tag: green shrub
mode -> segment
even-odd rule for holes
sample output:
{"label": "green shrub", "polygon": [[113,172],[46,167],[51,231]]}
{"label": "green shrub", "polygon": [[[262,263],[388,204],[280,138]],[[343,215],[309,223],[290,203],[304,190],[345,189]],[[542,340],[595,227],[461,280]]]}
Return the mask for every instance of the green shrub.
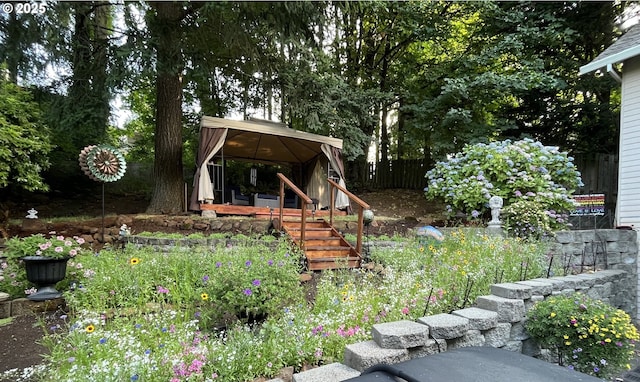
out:
{"label": "green shrub", "polygon": [[559,364],[581,372],[604,378],[611,376],[625,368],[630,368],[629,363],[634,354],[635,342],[639,337],[636,328],[631,322],[629,315],[603,302],[578,293],[571,296],[554,296],[535,304],[528,314],[528,319],[525,324],[528,332],[542,347],[557,351]]}

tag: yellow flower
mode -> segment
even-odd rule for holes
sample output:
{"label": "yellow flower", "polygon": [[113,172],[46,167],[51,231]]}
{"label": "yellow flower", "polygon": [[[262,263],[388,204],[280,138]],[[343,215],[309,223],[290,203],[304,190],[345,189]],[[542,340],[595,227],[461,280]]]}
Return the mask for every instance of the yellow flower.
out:
{"label": "yellow flower", "polygon": [[95,331],[95,327],[91,324],[89,325],[85,328],[85,330],[87,333],[91,333]]}
{"label": "yellow flower", "polygon": [[206,301],[206,299],[207,301],[209,297],[207,293],[202,293],[201,295],[201,299]]}
{"label": "yellow flower", "polygon": [[136,265],[140,263],[140,259],[136,257],[132,257],[129,261],[130,265]]}
{"label": "yellow flower", "polygon": [[566,341],[567,339],[568,341],[569,337],[568,335],[564,335],[563,337]]}
{"label": "yellow flower", "polygon": [[419,250],[420,252],[424,252],[424,247],[420,247]]}
{"label": "yellow flower", "polygon": [[556,313],[555,312],[551,312],[549,316],[550,318],[554,318],[556,315]]}
{"label": "yellow flower", "polygon": [[571,345],[571,341],[566,341],[565,344],[566,345],[568,346]]}

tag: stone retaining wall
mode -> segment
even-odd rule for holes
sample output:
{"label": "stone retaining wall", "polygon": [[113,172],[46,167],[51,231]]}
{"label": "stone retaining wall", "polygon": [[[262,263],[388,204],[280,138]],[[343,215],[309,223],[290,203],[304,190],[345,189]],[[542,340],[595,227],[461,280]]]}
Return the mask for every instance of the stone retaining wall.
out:
{"label": "stone retaining wall", "polygon": [[610,230],[594,230],[566,231],[558,232],[550,253],[554,256],[555,261],[570,262],[573,273],[593,270],[593,263],[596,269],[608,269],[625,270],[628,279],[633,280],[627,292],[629,296],[622,301],[617,302],[615,306],[625,311],[636,320],[640,319],[638,308],[640,304],[638,272],[638,244],[636,231],[630,230],[608,229]]}
{"label": "stone retaining wall", "polygon": [[491,286],[491,295],[478,297],[473,307],[457,310],[449,314],[441,314],[419,318],[417,321],[400,321],[373,325],[372,340],[349,345],[345,349],[344,364],[335,363],[293,375],[293,382],[332,381],[340,381],[357,376],[364,370],[376,364],[391,364],[429,355],[455,348],[475,346],[491,346],[534,356],[539,355],[541,350],[525,330],[524,323],[527,311],[537,302],[554,295],[570,295],[577,292],[605,301],[619,308],[628,305],[628,293],[635,283],[624,270],[609,269],[591,273],[559,277],[541,278],[512,283],[495,284]]}

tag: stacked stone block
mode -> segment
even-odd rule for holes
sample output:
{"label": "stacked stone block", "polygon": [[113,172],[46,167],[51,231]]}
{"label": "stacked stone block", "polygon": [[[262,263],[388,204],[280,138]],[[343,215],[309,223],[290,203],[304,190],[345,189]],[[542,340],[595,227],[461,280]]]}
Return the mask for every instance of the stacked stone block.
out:
{"label": "stacked stone block", "polygon": [[[560,277],[540,278],[524,281],[491,285],[491,295],[477,297],[474,307],[457,310],[447,314],[439,314],[420,318],[416,321],[399,321],[374,325],[372,331],[372,340],[349,345],[345,348],[344,365],[333,364],[293,375],[294,382],[333,381],[342,381],[353,377],[368,368],[377,364],[393,364],[455,348],[477,346],[491,346],[553,361],[530,337],[526,331],[525,326],[527,311],[537,302],[554,295],[569,295],[579,292],[604,301],[613,302],[629,288],[628,275],[624,270],[609,269],[593,273]],[[344,377],[329,377],[343,372]],[[620,309],[626,302],[614,305]]]}

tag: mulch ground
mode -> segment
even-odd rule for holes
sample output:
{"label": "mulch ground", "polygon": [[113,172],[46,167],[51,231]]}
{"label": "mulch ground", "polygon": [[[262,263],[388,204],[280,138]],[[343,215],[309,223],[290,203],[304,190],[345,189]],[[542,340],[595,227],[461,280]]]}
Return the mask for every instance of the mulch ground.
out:
{"label": "mulch ground", "polygon": [[[48,312],[31,315],[17,316],[12,318],[8,323],[0,324],[0,381],[19,381],[26,382],[26,379],[18,379],[15,375],[19,375],[21,370],[41,364],[48,351],[41,343],[44,333],[58,327],[64,327],[64,320],[60,317],[65,313],[60,311]],[[4,373],[15,368],[19,371],[17,374],[13,373],[9,375]]]}

